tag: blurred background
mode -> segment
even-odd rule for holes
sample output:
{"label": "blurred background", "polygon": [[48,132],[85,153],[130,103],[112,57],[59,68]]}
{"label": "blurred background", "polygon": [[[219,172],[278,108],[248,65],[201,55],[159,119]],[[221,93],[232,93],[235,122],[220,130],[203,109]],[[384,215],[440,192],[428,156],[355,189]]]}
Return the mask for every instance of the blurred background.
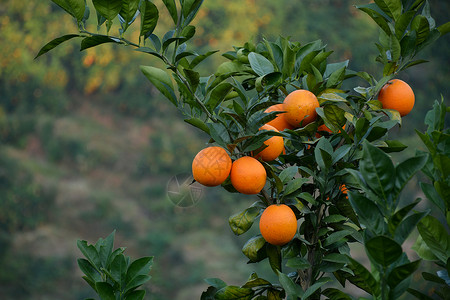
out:
{"label": "blurred background", "polygon": [[[204,278],[218,277],[230,284],[242,285],[253,270],[272,279],[267,264],[248,265],[240,249],[255,230],[236,238],[228,227],[228,217],[253,203],[257,197],[230,194],[219,188],[202,189],[201,199],[191,208],[176,207],[167,197],[167,184],[173,176],[189,173],[192,158],[207,143],[207,138],[184,122],[177,110],[155,90],[138,69],[141,64],[158,64],[147,55],[135,52],[130,48],[106,45],[80,52],[78,41],[72,40],[34,61],[35,55],[45,43],[64,34],[78,32],[72,18],[50,1],[24,1],[0,0],[0,299],[80,299],[94,296],[89,287],[82,279],[75,260],[82,256],[76,247],[77,238],[92,243],[116,230],[115,247],[127,247],[126,254],[132,257],[155,256],[152,279],[146,287],[150,299],[198,299],[205,288]],[[198,32],[189,45],[196,51],[219,50],[223,53],[250,40],[258,41],[263,37],[273,40],[282,35],[304,43],[321,38],[334,53],[330,58],[334,62],[350,59],[350,69],[363,70],[381,77],[381,69],[375,61],[378,31],[373,22],[353,6],[369,1],[328,0],[278,1],[258,0],[215,0],[205,2],[194,23]],[[411,85],[416,95],[416,106],[394,135],[410,147],[395,159],[401,161],[422,146],[413,129],[424,130],[423,119],[435,99],[450,99],[448,90],[450,41],[447,35],[420,56],[430,62],[410,69],[400,77]],[[450,3],[446,1],[430,0],[432,13],[439,25],[447,21]],[[161,1],[155,1],[161,13],[157,34],[165,33],[171,22]],[[203,75],[211,72],[225,59],[217,54],[203,64]],[[402,196],[408,200],[421,196],[414,178]],[[129,40],[136,41],[138,37],[137,27],[126,32]],[[96,31],[95,16],[91,16],[91,31]],[[110,33],[115,35],[118,30],[115,26]]]}

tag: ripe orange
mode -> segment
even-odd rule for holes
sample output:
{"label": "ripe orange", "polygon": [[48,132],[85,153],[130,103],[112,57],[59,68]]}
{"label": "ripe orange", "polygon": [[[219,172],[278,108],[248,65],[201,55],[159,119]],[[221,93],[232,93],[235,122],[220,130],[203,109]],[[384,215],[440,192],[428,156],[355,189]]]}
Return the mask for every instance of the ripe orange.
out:
{"label": "ripe orange", "polygon": [[[283,152],[284,148],[284,142],[283,137],[279,136],[273,136],[264,142],[264,143],[267,147],[255,155],[255,158],[260,158],[264,161],[270,161],[274,160]],[[270,125],[266,124],[259,129],[260,130],[272,130],[276,132],[279,132],[276,128]]]}
{"label": "ripe orange", "polygon": [[271,205],[265,209],[261,216],[259,225],[261,234],[268,243],[275,245],[283,245],[287,243],[292,240],[295,235],[297,231],[297,219],[294,213],[290,207],[284,204],[279,205]]}
{"label": "ripe orange", "polygon": [[248,156],[244,156],[234,161],[232,165],[230,178],[233,186],[238,192],[245,194],[256,194],[260,192],[264,187],[266,182],[267,174],[265,169],[261,163],[256,159],[252,157]]}
{"label": "ripe orange", "polygon": [[[285,112],[278,114],[276,118],[267,123],[267,124],[272,126],[276,128],[277,130],[282,131],[285,129],[293,129],[293,126],[288,123],[285,118]],[[283,104],[277,104],[269,107],[264,111],[267,113],[275,111],[284,111],[283,106]]]}
{"label": "ripe orange", "polygon": [[229,175],[231,170],[232,162],[230,157],[224,149],[220,147],[212,146],[214,147],[209,147],[202,150],[196,155],[192,163],[192,171],[194,179],[198,182],[206,186],[215,186],[219,185],[225,181]]}
{"label": "ripe orange", "polygon": [[393,79],[386,84],[380,91],[378,96],[378,100],[382,103],[382,107],[385,109],[392,109],[398,111],[402,117],[410,113],[410,112],[414,106],[415,100],[414,92],[408,84],[401,80],[397,79]]}
{"label": "ripe orange", "polygon": [[317,114],[315,109],[319,107],[319,103],[316,96],[312,92],[305,90],[297,90],[290,93],[285,99],[283,103],[283,110],[286,111],[285,116],[286,121],[293,126],[296,127],[304,126],[312,122],[317,118]]}

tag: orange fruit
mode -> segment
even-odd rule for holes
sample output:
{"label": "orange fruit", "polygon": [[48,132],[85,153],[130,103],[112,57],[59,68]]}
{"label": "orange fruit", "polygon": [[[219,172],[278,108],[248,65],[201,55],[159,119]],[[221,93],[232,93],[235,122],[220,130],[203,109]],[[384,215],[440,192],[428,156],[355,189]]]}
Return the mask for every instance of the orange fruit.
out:
{"label": "orange fruit", "polygon": [[213,146],[214,147],[209,147],[202,150],[196,155],[192,163],[192,171],[194,179],[201,184],[207,186],[215,186],[219,185],[225,181],[229,175],[231,170],[232,164],[231,158],[225,150],[221,147]]}
{"label": "orange fruit", "polygon": [[[269,140],[264,141],[264,145],[268,146],[254,156],[256,157],[254,158],[260,158],[264,161],[270,161],[274,160],[283,152],[284,148],[284,142],[283,137],[279,136],[274,136],[267,139]],[[260,130],[272,130],[276,132],[279,132],[276,128],[270,125],[266,124],[259,129]]]}
{"label": "orange fruit", "polygon": [[295,235],[297,231],[297,219],[294,213],[290,207],[284,204],[279,205],[271,205],[265,209],[261,216],[259,224],[261,234],[267,242],[273,245],[283,245],[287,243],[292,240]]}
{"label": "orange fruit", "polygon": [[319,103],[316,96],[312,92],[305,90],[297,90],[290,93],[285,99],[283,103],[283,110],[287,112],[284,115],[287,122],[293,126],[296,127],[304,126],[312,122],[317,119],[317,114],[315,109],[319,107]]}
{"label": "orange fruit", "polygon": [[[272,126],[276,128],[277,130],[282,131],[285,129],[293,129],[293,126],[288,123],[285,118],[285,113],[283,112],[279,114],[278,114],[276,118],[267,123],[267,124]],[[269,107],[264,111],[267,113],[275,111],[284,111],[283,106],[283,104],[277,104]]]}
{"label": "orange fruit", "polygon": [[266,182],[267,174],[265,169],[261,163],[256,159],[249,156],[245,156],[240,158],[233,162],[231,169],[230,179],[233,186],[238,192],[245,194],[256,194],[260,192],[264,187]]}
{"label": "orange fruit", "polygon": [[385,109],[392,109],[398,111],[402,117],[410,113],[410,112],[414,106],[415,100],[414,92],[408,84],[401,80],[397,79],[393,79],[388,82],[380,91],[378,96],[378,100],[382,103],[382,107]]}

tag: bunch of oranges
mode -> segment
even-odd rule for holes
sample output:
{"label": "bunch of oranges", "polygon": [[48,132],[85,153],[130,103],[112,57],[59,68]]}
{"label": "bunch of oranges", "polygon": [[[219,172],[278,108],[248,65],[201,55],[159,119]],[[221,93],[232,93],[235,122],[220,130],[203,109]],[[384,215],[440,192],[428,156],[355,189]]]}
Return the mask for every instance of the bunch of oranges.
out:
{"label": "bunch of oranges", "polygon": [[[266,184],[267,174],[261,160],[266,162],[276,160],[284,151],[284,141],[282,136],[273,136],[264,141],[264,148],[250,156],[244,156],[237,159],[233,162],[226,150],[220,147],[214,146],[203,149],[195,157],[192,164],[193,177],[198,182],[206,186],[218,186],[229,178],[233,187],[240,193],[250,195],[260,193]],[[265,112],[280,111],[275,119],[262,126],[259,130],[264,130],[278,132],[288,129],[294,129],[308,124],[318,119],[316,110],[319,106],[318,100],[314,94],[306,90],[297,90],[290,93],[282,103],[270,106]],[[262,235],[268,243],[275,245],[283,245],[292,240],[297,231],[297,219],[295,214],[289,206],[283,204],[279,205],[271,205],[265,209],[260,218],[260,230]],[[400,80],[395,79],[388,82],[381,90],[377,98],[382,104],[383,108],[397,110],[401,116],[407,115],[412,109],[414,105],[414,94],[408,84]],[[318,132],[332,132],[325,124],[318,127]],[[343,194],[348,193],[344,184],[340,189]],[[321,133],[316,133],[317,138],[321,137]]]}

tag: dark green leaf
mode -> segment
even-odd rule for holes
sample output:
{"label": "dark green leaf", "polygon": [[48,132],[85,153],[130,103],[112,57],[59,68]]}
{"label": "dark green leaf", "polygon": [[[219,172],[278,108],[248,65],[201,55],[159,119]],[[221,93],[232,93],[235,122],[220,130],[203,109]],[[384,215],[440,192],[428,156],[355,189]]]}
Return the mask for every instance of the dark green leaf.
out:
{"label": "dark green leaf", "polygon": [[384,218],[377,205],[373,202],[362,195],[351,191],[347,193],[350,202],[358,217],[361,224],[364,224],[367,228],[376,233],[383,233]]}
{"label": "dark green leaf", "polygon": [[322,293],[323,295],[327,297],[331,300],[351,300],[353,299],[344,292],[338,289],[334,288],[326,288]]}
{"label": "dark green leaf", "polygon": [[263,76],[268,74],[274,72],[274,67],[270,61],[266,58],[260,54],[254,52],[250,52],[248,56],[249,61],[252,68],[259,76]]}
{"label": "dark green leaf", "polygon": [[101,281],[101,275],[92,265],[88,260],[80,258],[81,259],[77,259],[77,262],[80,269],[90,280],[95,282],[97,281]]}
{"label": "dark green leaf", "polygon": [[445,212],[445,204],[443,200],[437,192],[433,185],[427,183],[421,182],[420,181],[420,186],[422,190],[429,201],[430,200],[435,205],[443,212]]}
{"label": "dark green leaf", "polygon": [[92,47],[97,46],[104,43],[120,43],[120,40],[111,38],[106,36],[100,35],[96,36],[93,36],[84,38],[81,42],[80,52],[81,51],[82,51]]}
{"label": "dark green leaf", "polygon": [[422,300],[434,300],[434,299],[424,294],[423,293],[413,289],[409,288],[406,290],[412,295],[416,297],[417,299]]}
{"label": "dark green leaf", "polygon": [[427,210],[427,211],[414,213],[403,220],[399,225],[395,231],[394,236],[395,240],[399,243],[402,244],[408,238],[411,233],[416,227],[422,218],[426,216],[429,212],[429,210]]}
{"label": "dark green leaf", "polygon": [[303,184],[304,184],[309,181],[309,178],[296,178],[288,182],[284,190],[284,196],[286,196],[295,192],[301,188]]}
{"label": "dark green leaf", "polygon": [[212,90],[210,95],[205,104],[210,110],[214,110],[224,99],[229,92],[233,89],[233,87],[230,83],[226,82],[225,82],[218,85]]}
{"label": "dark green leaf", "polygon": [[134,279],[127,283],[125,291],[125,295],[126,294],[132,291],[145,283],[151,279],[151,276],[147,275],[137,275]]}
{"label": "dark green leaf", "polygon": [[386,147],[382,146],[381,145],[380,149],[387,153],[396,152],[400,152],[407,148],[408,147],[399,141],[395,140],[386,140],[383,142],[385,142],[387,146]]}
{"label": "dark green leaf", "polygon": [[415,30],[417,35],[416,44],[417,45],[422,43],[426,39],[430,32],[430,29],[429,24],[427,18],[421,15],[417,15],[412,21],[411,26],[411,30]]}
{"label": "dark green leaf", "polygon": [[108,20],[112,20],[118,15],[121,10],[122,6],[122,0],[92,0],[93,3],[95,8],[102,16]]}
{"label": "dark green leaf", "polygon": [[327,237],[323,243],[325,247],[337,242],[343,239],[347,236],[351,234],[353,232],[346,230],[342,230],[334,232]]}
{"label": "dark green leaf", "polygon": [[125,298],[125,300],[143,300],[145,296],[146,291],[144,290],[136,290],[128,294]]}
{"label": "dark green leaf", "polygon": [[203,0],[184,0],[183,4],[182,5],[182,15],[184,16],[184,20],[183,25],[185,26],[189,24],[193,19],[194,18],[203,2]]}
{"label": "dark green leaf", "polygon": [[409,11],[402,14],[399,19],[395,24],[395,34],[398,40],[402,40],[401,39],[404,35],[416,12],[414,11]]}
{"label": "dark green leaf", "polygon": [[125,25],[122,25],[125,31],[128,27],[135,19],[137,11],[139,7],[139,0],[123,0],[122,3],[121,12],[120,10],[120,15],[125,23]]}
{"label": "dark green leaf", "polygon": [[280,180],[284,183],[286,183],[293,179],[294,177],[298,172],[298,167],[296,166],[290,166],[282,171],[279,175]]}
{"label": "dark green leaf", "polygon": [[200,129],[208,134],[210,133],[209,129],[205,123],[201,120],[197,118],[193,117],[195,118],[185,119],[184,121],[189,124]]}
{"label": "dark green leaf", "polygon": [[395,171],[396,176],[395,177],[395,189],[394,199],[397,198],[398,194],[402,191],[407,182],[413,177],[416,172],[422,169],[425,164],[427,160],[427,155],[420,155],[405,160],[401,163],[396,166]]}
{"label": "dark green leaf", "polygon": [[393,190],[395,181],[395,169],[391,160],[383,151],[370,144],[369,142],[365,141],[364,143],[363,156],[360,162],[360,170],[363,177],[370,188],[381,198],[388,199],[388,195]]}
{"label": "dark green leaf", "polygon": [[421,236],[426,244],[431,250],[436,257],[442,262],[446,263],[446,262],[450,255],[450,236],[447,231],[441,223],[435,218],[431,216],[427,216],[421,220],[417,227]]}
{"label": "dark green leaf", "polygon": [[140,8],[141,16],[140,37],[143,37],[141,36],[147,37],[151,35],[157,24],[159,17],[159,13],[157,8],[155,4],[148,0],[143,0],[143,1]]}
{"label": "dark green leaf", "polygon": [[77,240],[77,246],[82,253],[95,268],[99,270],[101,268],[101,264],[98,253],[96,249],[93,245],[88,245],[86,241]]}
{"label": "dark green leaf", "polygon": [[96,290],[102,300],[116,300],[113,287],[108,283],[106,282],[96,282],[95,284]]}
{"label": "dark green leaf", "polygon": [[55,39],[51,41],[42,47],[39,52],[36,56],[35,59],[51,50],[56,47],[62,43],[75,37],[80,37],[80,35],[76,34],[68,34]]}
{"label": "dark green leaf", "polygon": [[403,207],[394,213],[388,222],[389,226],[390,231],[393,235],[397,227],[405,217],[420,201],[421,200],[416,200],[416,201]]}
{"label": "dark green leaf", "polygon": [[256,207],[257,206],[252,206],[239,213],[234,215],[229,218],[229,224],[232,230],[236,235],[240,235],[248,231],[251,227],[253,223],[256,218],[260,213],[260,208]]}
{"label": "dark green leaf", "polygon": [[389,274],[387,282],[390,287],[393,288],[395,287],[410,276],[417,270],[420,265],[421,260],[417,260],[417,261],[412,262],[401,265],[394,268]]}
{"label": "dark green leaf", "polygon": [[52,3],[53,2],[62,8],[71,15],[79,21],[81,21],[83,18],[85,11],[85,1],[83,0],[52,0]]}
{"label": "dark green leaf", "polygon": [[170,15],[175,25],[177,25],[178,21],[178,16],[176,4],[175,5],[175,0],[163,0],[163,2],[169,12]]}
{"label": "dark green leaf", "polygon": [[318,280],[312,285],[307,289],[302,297],[302,299],[307,299],[311,296],[322,286],[328,282],[331,281],[331,278],[329,278],[323,277]]}
{"label": "dark green leaf", "polygon": [[144,74],[161,93],[167,98],[175,105],[177,106],[177,99],[174,92],[172,82],[170,76],[164,71],[160,69],[154,67],[148,66],[140,66],[141,70]]}
{"label": "dark green leaf", "polygon": [[215,299],[218,300],[231,300],[235,299],[244,300],[250,300],[254,294],[254,291],[250,288],[243,288],[235,286],[226,286],[219,290],[215,295]]}
{"label": "dark green leaf", "polygon": [[257,262],[261,260],[259,254],[258,256],[258,251],[264,246],[266,241],[265,240],[261,235],[257,235],[248,240],[244,246],[243,247],[242,252],[253,262]]}
{"label": "dark green leaf", "polygon": [[375,2],[388,16],[393,17],[394,20],[398,20],[401,14],[402,10],[402,1],[400,0],[375,0]]}
{"label": "dark green leaf", "polygon": [[374,296],[379,295],[380,291],[379,285],[376,280],[370,272],[361,264],[357,261],[349,257],[350,263],[349,268],[353,271],[354,275],[347,278],[350,282]]}
{"label": "dark green leaf", "polygon": [[122,253],[118,255],[112,260],[110,267],[110,270],[112,278],[121,285],[125,285],[126,276],[127,270],[127,262],[124,255]]}
{"label": "dark green leaf", "polygon": [[137,276],[144,275],[148,275],[149,272],[153,263],[153,257],[142,257],[132,262],[128,268],[126,276],[126,279],[127,285],[133,281]]}
{"label": "dark green leaf", "polygon": [[267,244],[266,249],[267,256],[269,259],[269,263],[273,271],[276,273],[279,271],[281,272],[281,265],[282,261],[281,254],[281,250],[279,246],[271,245],[272,244]]}
{"label": "dark green leaf", "polygon": [[338,263],[345,264],[349,263],[348,257],[346,255],[337,253],[330,253],[332,254],[327,254],[327,255],[323,257],[324,262],[325,261]]}
{"label": "dark green leaf", "polygon": [[388,24],[388,20],[381,15],[381,14],[374,10],[368,7],[370,6],[367,5],[360,5],[362,6],[357,6],[357,8],[364,12],[372,18],[382,30],[388,34],[392,33],[391,32],[391,31]]}
{"label": "dark green leaf", "polygon": [[296,256],[298,257],[294,257],[287,260],[286,265],[286,266],[294,269],[298,269],[303,270],[308,268],[311,266],[309,262],[305,258]]}
{"label": "dark green leaf", "polygon": [[388,237],[384,236],[376,236],[365,243],[365,246],[368,252],[374,260],[376,262],[385,267],[386,267],[395,262],[400,257],[403,252],[401,246],[394,240]]}
{"label": "dark green leaf", "polygon": [[137,51],[150,54],[155,56],[161,59],[162,59],[162,56],[157,52],[150,48],[146,47],[140,47],[133,50]]}
{"label": "dark green leaf", "polygon": [[210,51],[204,54],[198,56],[193,59],[190,64],[190,69],[194,69],[197,65],[211,55],[219,51],[217,50],[215,51]]}
{"label": "dark green leaf", "polygon": [[222,280],[218,278],[206,278],[205,281],[208,284],[216,288],[217,289],[221,289],[227,286],[227,284]]}
{"label": "dark green leaf", "polygon": [[422,275],[425,280],[440,284],[446,284],[446,281],[442,278],[436,275],[426,272],[422,272]]}
{"label": "dark green leaf", "polygon": [[450,22],[447,22],[437,28],[442,36],[443,35],[444,35],[450,32]]}
{"label": "dark green leaf", "polygon": [[281,285],[284,289],[288,297],[292,297],[289,299],[298,299],[298,297],[302,297],[304,293],[300,286],[294,283],[290,277],[289,277],[285,274],[281,272],[278,272],[278,278]]}

